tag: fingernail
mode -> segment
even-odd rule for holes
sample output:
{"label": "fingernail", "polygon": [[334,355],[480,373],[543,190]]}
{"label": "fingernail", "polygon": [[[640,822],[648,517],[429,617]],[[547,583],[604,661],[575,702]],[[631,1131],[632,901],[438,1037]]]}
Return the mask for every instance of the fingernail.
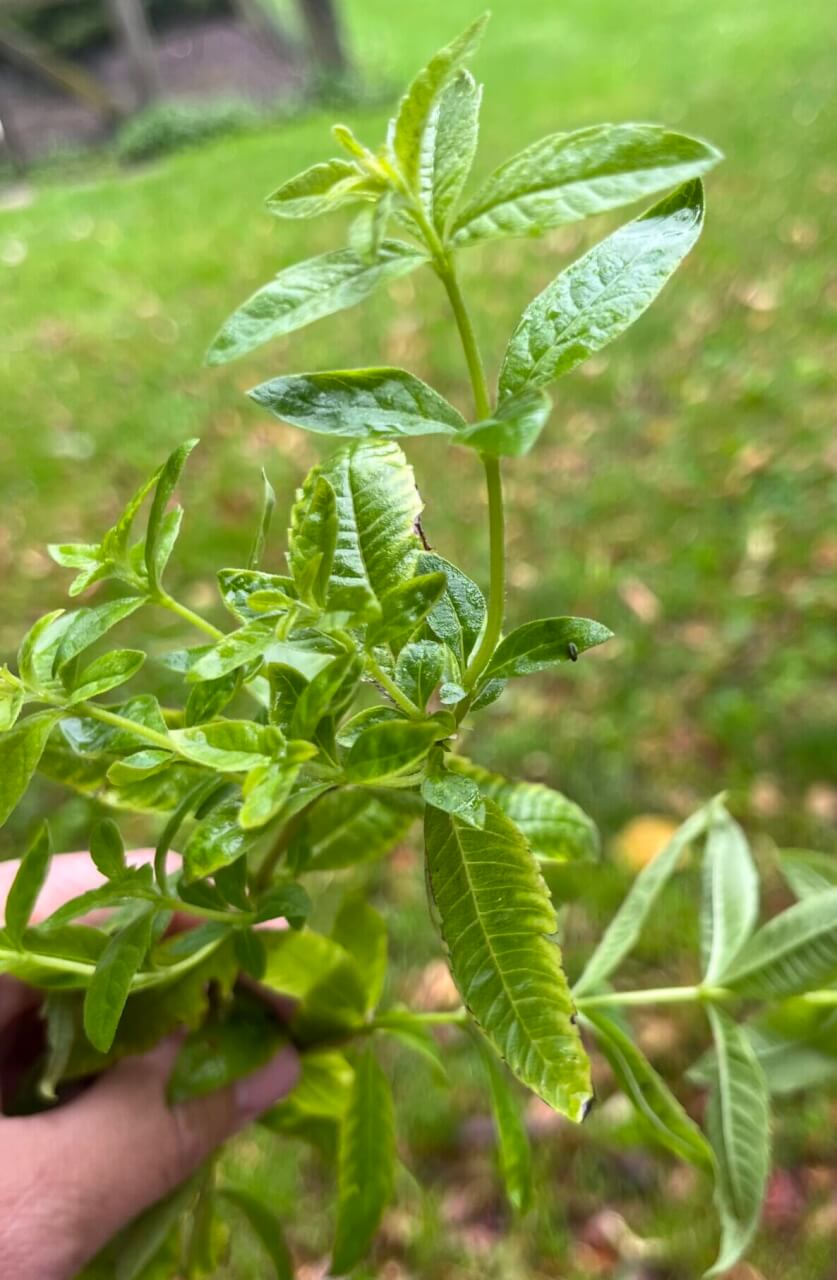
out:
{"label": "fingernail", "polygon": [[243,1124],[259,1115],[287,1095],[299,1079],[299,1060],[296,1050],[288,1044],[262,1068],[237,1082],[235,1086],[235,1105]]}

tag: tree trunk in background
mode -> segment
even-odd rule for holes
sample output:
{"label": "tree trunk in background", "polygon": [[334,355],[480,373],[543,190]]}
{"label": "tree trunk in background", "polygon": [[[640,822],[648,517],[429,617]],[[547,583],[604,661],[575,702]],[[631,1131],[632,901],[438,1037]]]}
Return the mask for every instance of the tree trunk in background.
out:
{"label": "tree trunk in background", "polygon": [[134,85],[141,104],[149,103],[161,95],[161,81],[152,34],[148,25],[141,0],[107,0],[115,33],[118,39],[124,46],[130,61]]}
{"label": "tree trunk in background", "polygon": [[299,0],[300,8],[307,32],[312,53],[321,70],[330,73],[345,73],[348,68],[347,60],[342,42],[336,8],[334,0]]}

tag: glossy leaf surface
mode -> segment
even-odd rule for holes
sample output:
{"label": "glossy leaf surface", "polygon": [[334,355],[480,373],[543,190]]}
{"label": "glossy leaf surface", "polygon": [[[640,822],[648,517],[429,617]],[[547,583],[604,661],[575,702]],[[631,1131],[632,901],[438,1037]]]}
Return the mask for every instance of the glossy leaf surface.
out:
{"label": "glossy leaf surface", "polygon": [[112,1045],[128,996],[133,979],[145,959],[151,939],[153,913],[150,907],[110,938],[96,965],[84,1002],[84,1028],[89,1041],[101,1052],[107,1052]]}
{"label": "glossy leaf surface", "polygon": [[496,805],[488,799],[483,830],[429,806],[425,818],[425,840],[429,882],[454,978],[471,1015],[517,1077],[550,1105],[577,1122],[584,1118],[591,1095],[589,1067],[573,1017],[574,1007],[561,964],[561,951],[551,939],[558,924],[546,887],[522,835]]}
{"label": "glossy leaf surface", "polygon": [[571,265],[528,306],[510,340],[498,381],[501,399],[524,390],[547,385],[617,338],[645,311],[698,238],[702,227],[704,209],[702,185],[697,180],[684,186],[636,220],[616,232]]}
{"label": "glossy leaf surface", "polygon": [[547,669],[559,663],[573,660],[582,653],[609,640],[613,634],[607,627],[590,619],[564,617],[538,620],[524,624],[513,631],[501,641],[487,668],[485,679],[503,679],[531,674]]}
{"label": "glossy leaf surface", "polygon": [[496,238],[539,234],[546,230],[628,204],[637,199],[679,185],[706,172],[720,160],[720,153],[706,142],[647,124],[602,125],[567,133],[554,134],[536,142],[503,164],[491,175],[458,214],[452,232],[452,243],[458,247]]}
{"label": "glossy leaf surface", "polygon": [[410,272],[427,260],[421,251],[399,241],[387,240],[374,262],[369,262],[350,249],[334,251],[292,266],[279,273],[274,280],[261,288],[229,318],[209,348],[206,359],[208,364],[220,364],[237,358],[274,338],[301,328],[319,319],[357,304],[385,282]]}
{"label": "glossy leaf surface", "polygon": [[466,426],[464,420],[455,408],[423,381],[403,370],[395,368],[369,368],[283,376],[262,384],[249,393],[253,400],[282,420],[319,433],[341,437],[378,438],[443,434],[450,435]]}

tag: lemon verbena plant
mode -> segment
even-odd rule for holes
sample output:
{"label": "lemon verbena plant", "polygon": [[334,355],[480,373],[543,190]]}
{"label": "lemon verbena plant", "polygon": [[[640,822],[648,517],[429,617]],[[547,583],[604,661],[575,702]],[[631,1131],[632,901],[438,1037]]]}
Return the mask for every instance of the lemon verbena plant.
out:
{"label": "lemon verbena plant", "polygon": [[[718,797],[689,819],[637,879],[591,956],[562,958],[555,906],[541,871],[546,863],[596,860],[599,841],[592,821],[573,801],[544,785],[511,781],[471,762],[464,753],[468,726],[510,683],[578,659],[612,634],[601,622],[570,616],[545,617],[504,632],[505,562],[502,465],[530,451],[551,415],[547,388],[638,320],[697,240],[704,220],[703,176],[720,158],[709,143],[649,124],[607,125],[547,136],[504,163],[470,194],[463,192],[476,151],[481,90],[465,66],[483,33],[483,18],[434,56],[405,92],[384,144],[373,151],[342,124],[333,133],[343,152],[284,183],[267,201],[274,216],[302,219],[353,209],[348,245],[283,269],[227,320],[208,352],[214,365],[361,301],[386,282],[420,269],[446,293],[473,392],[468,414],[410,372],[389,366],[279,375],[250,392],[256,406],[335,445],[304,480],[290,514],[285,574],[263,569],[275,499],[268,481],[248,563],[218,572],[218,589],[231,622],[224,632],[171,596],[164,577],[183,516],[174,499],[193,440],[175,450],[98,542],[52,546],[53,559],[76,572],[71,597],[107,583],[97,602],[41,617],[0,679],[0,819],[10,815],[36,772],[98,800],[105,811],[88,842],[103,883],[32,926],[29,917],[52,858],[47,824],[36,831],[7,902],[0,969],[43,990],[48,1045],[25,1106],[56,1105],[64,1088],[185,1025],[190,1030],[170,1079],[172,1100],[198,1095],[257,1067],[289,1036],[304,1054],[301,1083],[265,1122],[335,1153],[337,1202],[331,1274],[346,1274],[363,1260],[395,1190],[396,1112],[378,1050],[387,1037],[437,1060],[436,1023],[472,1032],[484,1060],[509,1199],[523,1213],[533,1197],[528,1147],[511,1076],[573,1122],[585,1119],[593,1097],[586,1041],[598,1045],[653,1140],[713,1182],[722,1242],[710,1275],[723,1273],[745,1250],[757,1225],[769,1164],[769,1091],[778,1058],[792,1076],[793,1053],[825,1056],[837,1013],[837,888],[824,866],[798,853],[785,864],[797,904],[759,926],[759,879],[746,837]],[[489,386],[456,265],[461,253],[495,239],[531,236],[657,194],[659,201],[566,267],[525,309],[507,344],[495,391]],[[463,1008],[429,1013],[382,1003],[387,963],[387,923],[363,895],[368,865],[385,856],[422,822],[429,903]],[[402,444],[422,434],[471,453],[486,474],[490,571],[487,592],[428,543],[420,522],[422,503]],[[701,950],[692,985],[650,990],[615,988],[612,981],[689,847],[702,846]],[[712,1043],[693,1075],[708,1092],[703,1131],[640,1051],[626,1016],[632,1006],[680,1002],[702,1006]],[[105,647],[143,609],[170,610],[200,642],[148,662],[144,649]],[[123,1280],[177,1247],[171,1205],[162,1205],[135,1226],[118,1262]],[[122,810],[156,820],[154,867],[127,863],[117,820]],[[240,1192],[233,1199],[268,1244],[277,1275],[291,1274],[279,1223]],[[328,930],[305,923],[323,871],[345,881],[346,894]],[[293,997],[295,1012],[284,1026],[253,993],[253,982]],[[196,1184],[205,1224],[218,1187],[206,1177]],[[112,908],[105,926],[80,923],[93,908]],[[146,667],[140,691],[109,697]],[[167,929],[173,913],[193,920],[186,932]],[[289,929],[259,927],[283,918]]]}

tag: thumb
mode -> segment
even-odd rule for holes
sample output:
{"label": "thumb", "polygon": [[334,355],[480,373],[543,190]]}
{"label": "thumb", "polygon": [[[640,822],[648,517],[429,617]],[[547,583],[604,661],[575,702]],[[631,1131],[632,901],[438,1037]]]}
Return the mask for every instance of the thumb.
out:
{"label": "thumb", "polygon": [[291,1091],[299,1075],[298,1054],[288,1045],[260,1070],[211,1095],[169,1107],[166,1101],[167,1082],[180,1042],[172,1038],[142,1057],[126,1058],[74,1102],[42,1116],[3,1121],[3,1165],[16,1170],[18,1197],[21,1171],[33,1181],[33,1195],[19,1199],[39,1220],[14,1224],[26,1250],[15,1268],[4,1255],[4,1242],[0,1231],[0,1255],[7,1264],[0,1273],[30,1280],[26,1266],[32,1253],[32,1242],[41,1239],[53,1252],[53,1264],[41,1259],[31,1272],[32,1280],[73,1275],[124,1225],[187,1178],[214,1149]]}

